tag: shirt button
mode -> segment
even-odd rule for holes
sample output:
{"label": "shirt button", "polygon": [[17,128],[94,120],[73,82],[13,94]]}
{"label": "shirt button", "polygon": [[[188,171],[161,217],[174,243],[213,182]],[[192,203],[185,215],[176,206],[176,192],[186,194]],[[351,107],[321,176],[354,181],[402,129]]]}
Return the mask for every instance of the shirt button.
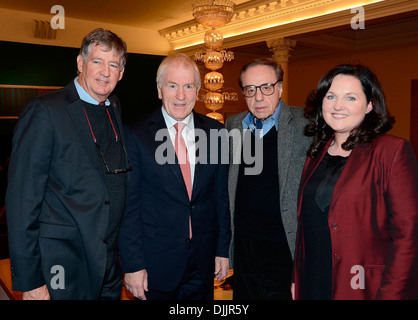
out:
{"label": "shirt button", "polygon": [[340,259],[340,255],[338,253],[334,253],[334,257],[337,261],[338,260]]}
{"label": "shirt button", "polygon": [[110,201],[107,200],[103,203],[105,203],[105,205],[110,205]]}
{"label": "shirt button", "polygon": [[333,229],[336,230],[338,229],[338,226],[335,222],[332,226]]}

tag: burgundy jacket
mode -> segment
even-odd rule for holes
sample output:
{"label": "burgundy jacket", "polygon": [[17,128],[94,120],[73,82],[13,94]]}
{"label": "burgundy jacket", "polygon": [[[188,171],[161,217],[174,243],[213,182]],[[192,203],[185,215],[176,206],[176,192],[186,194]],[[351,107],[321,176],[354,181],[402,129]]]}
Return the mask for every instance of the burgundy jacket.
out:
{"label": "burgundy jacket", "polygon": [[[418,166],[416,157],[412,147],[408,141],[387,134],[374,139],[369,145],[355,147],[347,161],[335,186],[329,210],[328,221],[332,246],[332,299],[418,299]],[[294,277],[295,285],[295,299],[303,299],[300,288],[303,275],[304,255],[303,222],[301,218],[301,206],[304,189],[308,181],[327,151],[330,141],[315,159],[307,158],[302,175],[298,198],[298,228],[296,244]]]}

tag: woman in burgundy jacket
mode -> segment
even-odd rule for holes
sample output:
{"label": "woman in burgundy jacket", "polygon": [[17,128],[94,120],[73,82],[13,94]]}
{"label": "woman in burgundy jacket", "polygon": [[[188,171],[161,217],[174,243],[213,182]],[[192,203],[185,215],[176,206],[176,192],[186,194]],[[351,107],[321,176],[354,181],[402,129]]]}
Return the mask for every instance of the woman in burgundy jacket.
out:
{"label": "woman in burgundy jacket", "polygon": [[293,293],[295,299],[357,299],[418,299],[418,164],[411,144],[407,140],[384,134],[391,129],[394,121],[387,111],[384,94],[379,81],[369,69],[360,65],[341,65],[327,72],[321,79],[316,90],[309,95],[306,104],[305,115],[309,120],[306,130],[307,134],[314,137],[302,175],[298,201],[298,227],[296,245]]}

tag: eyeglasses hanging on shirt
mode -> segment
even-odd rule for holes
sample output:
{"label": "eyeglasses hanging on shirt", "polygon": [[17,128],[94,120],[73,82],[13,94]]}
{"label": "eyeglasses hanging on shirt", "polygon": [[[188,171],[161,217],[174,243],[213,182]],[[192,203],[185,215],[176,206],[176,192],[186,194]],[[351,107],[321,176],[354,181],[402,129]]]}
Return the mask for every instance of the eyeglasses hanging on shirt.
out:
{"label": "eyeglasses hanging on shirt", "polygon": [[106,106],[106,111],[112,127],[113,131],[115,135],[115,141],[119,143],[120,143],[122,149],[125,155],[127,161],[129,165],[129,167],[125,169],[118,169],[110,170],[108,165],[97,141],[92,128],[89,118],[85,109],[83,105],[83,109],[90,129],[93,139],[93,141],[97,148],[99,152],[101,158],[103,162],[106,169],[106,174],[117,174],[126,173],[132,171],[132,166],[130,161],[126,150],[124,146],[120,140],[118,135],[115,129],[113,122],[111,118],[107,107]]}

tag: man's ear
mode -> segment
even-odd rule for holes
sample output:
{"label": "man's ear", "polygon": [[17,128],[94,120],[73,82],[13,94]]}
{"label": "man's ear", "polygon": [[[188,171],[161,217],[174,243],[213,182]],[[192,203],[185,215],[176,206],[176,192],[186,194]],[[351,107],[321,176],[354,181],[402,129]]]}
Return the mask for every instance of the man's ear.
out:
{"label": "man's ear", "polygon": [[120,81],[122,79],[124,72],[125,68],[123,67],[120,72],[118,81]]}
{"label": "man's ear", "polygon": [[84,61],[82,55],[78,55],[77,58],[77,66],[78,72],[80,72],[81,74],[82,70]]}
{"label": "man's ear", "polygon": [[282,96],[283,88],[283,83],[281,80],[278,84],[277,89],[279,94],[279,98],[283,97]]}

